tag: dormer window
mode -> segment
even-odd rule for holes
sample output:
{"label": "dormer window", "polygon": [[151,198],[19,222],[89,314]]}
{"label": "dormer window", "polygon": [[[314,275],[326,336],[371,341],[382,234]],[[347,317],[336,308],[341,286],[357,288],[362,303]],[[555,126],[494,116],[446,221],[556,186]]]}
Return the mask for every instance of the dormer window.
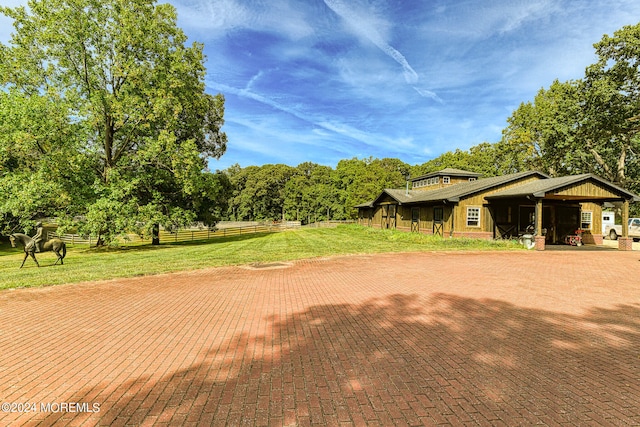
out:
{"label": "dormer window", "polygon": [[412,181],[413,188],[438,189],[444,186],[455,185],[466,180],[471,181],[476,181],[480,175],[476,173],[452,168],[446,168],[436,172],[432,172],[414,179]]}

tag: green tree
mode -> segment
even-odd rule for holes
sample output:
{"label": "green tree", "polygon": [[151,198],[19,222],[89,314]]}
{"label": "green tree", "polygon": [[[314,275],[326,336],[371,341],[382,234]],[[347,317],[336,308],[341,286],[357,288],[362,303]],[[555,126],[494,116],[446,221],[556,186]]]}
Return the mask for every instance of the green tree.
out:
{"label": "green tree", "polygon": [[[1,12],[14,20],[15,30],[8,46],[0,45],[0,84],[13,96],[12,102],[47,123],[47,129],[30,129],[27,120],[18,121],[11,135],[34,134],[29,141],[31,151],[48,160],[30,168],[23,163],[11,170],[33,176],[45,165],[60,164],[88,168],[94,175],[81,177],[83,197],[75,198],[63,206],[56,206],[38,214],[85,214],[84,231],[108,238],[141,224],[147,230],[157,223],[169,227],[194,221],[197,213],[196,201],[206,193],[207,178],[204,173],[207,157],[220,157],[226,149],[226,136],[222,131],[225,98],[206,94],[204,82],[205,68],[201,44],[186,45],[187,38],[177,26],[175,9],[169,4],[157,5],[152,0],[30,0],[27,7],[0,8]],[[34,97],[42,99],[42,105],[55,110],[56,123],[29,107]],[[21,215],[19,222],[32,221],[34,210]],[[5,147],[14,143],[14,139],[3,138],[0,143]],[[55,146],[50,150],[40,150],[38,144]],[[15,158],[5,156],[7,164],[15,164]],[[61,135],[78,135],[68,142]],[[54,157],[53,153],[64,152],[64,156]],[[55,194],[65,195],[63,191],[55,190]]]}
{"label": "green tree", "polygon": [[458,150],[446,152],[439,156],[421,165],[417,165],[411,168],[411,176],[416,177],[447,168],[454,168],[479,173],[486,177],[512,172],[505,161],[504,155],[497,144],[493,144],[485,142],[472,147],[468,150]]}
{"label": "green tree", "polygon": [[594,168],[608,179],[616,183],[638,187],[638,176],[629,177],[627,171],[638,169],[638,153],[640,149],[640,140],[637,135],[640,130],[640,24],[626,26],[615,32],[613,36],[604,35],[600,42],[594,45],[599,60],[587,68],[584,87],[584,118],[580,130],[583,141],[594,162]]}
{"label": "green tree", "polygon": [[367,159],[354,159],[342,160],[337,165],[334,180],[339,204],[343,207],[345,218],[355,218],[358,211],[352,207],[356,205],[374,199],[386,188],[399,188],[404,187],[411,168],[409,165],[397,159],[375,159],[371,157]]}
{"label": "green tree", "polygon": [[88,196],[88,188],[93,182],[91,162],[84,156],[80,155],[78,151],[81,146],[82,128],[70,123],[59,107],[60,103],[48,98],[37,94],[27,97],[14,89],[0,92],[0,227],[5,234],[20,228],[29,228],[35,223],[34,219],[71,210],[75,202],[82,203]]}
{"label": "green tree", "polygon": [[287,219],[303,220],[309,222],[315,220],[342,219],[344,210],[338,201],[336,189],[334,185],[334,171],[329,167],[309,162],[305,162],[297,166],[294,173],[285,185],[285,211]]}
{"label": "green tree", "polygon": [[254,220],[258,221],[282,219],[285,196],[285,187],[288,181],[294,174],[295,168],[282,164],[269,164],[261,166],[251,166],[244,168],[234,165],[226,171],[229,177],[233,190],[233,196],[230,202],[231,217],[235,220]]}
{"label": "green tree", "polygon": [[503,149],[508,164],[524,169],[542,171],[553,176],[580,173],[588,162],[584,146],[580,141],[580,124],[583,120],[582,101],[583,83],[579,81],[560,82],[555,80],[549,89],[541,89],[535,97],[533,102],[522,103],[508,120],[508,126],[503,132],[503,137],[498,147]]}
{"label": "green tree", "polygon": [[594,46],[599,59],[596,63],[587,67],[584,79],[566,82],[555,81],[548,89],[541,89],[532,102],[524,103],[510,116],[500,146],[512,152],[511,162],[529,169],[538,169],[553,175],[559,175],[593,172],[617,184],[637,190],[640,186],[639,176],[640,122],[640,23],[617,30],[612,37],[606,35]]}

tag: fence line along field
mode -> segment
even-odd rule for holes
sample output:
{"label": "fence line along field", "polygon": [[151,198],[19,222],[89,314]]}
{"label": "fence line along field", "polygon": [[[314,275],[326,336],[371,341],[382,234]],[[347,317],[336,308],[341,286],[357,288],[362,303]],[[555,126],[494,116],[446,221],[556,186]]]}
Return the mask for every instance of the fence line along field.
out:
{"label": "fence line along field", "polygon": [[[246,234],[279,232],[287,229],[300,228],[300,222],[290,221],[285,223],[269,224],[259,224],[240,226],[227,226],[223,225],[212,229],[181,229],[175,232],[161,230],[159,236],[161,242],[172,242],[177,243],[181,242],[200,241],[226,237],[240,236]],[[58,237],[66,243],[76,245],[95,245],[97,241],[96,237],[88,236],[82,236],[78,234],[63,234],[59,235],[53,232],[47,232],[47,239]],[[152,236],[141,236],[137,234],[127,234],[116,239],[119,244],[139,244],[150,243]]]}

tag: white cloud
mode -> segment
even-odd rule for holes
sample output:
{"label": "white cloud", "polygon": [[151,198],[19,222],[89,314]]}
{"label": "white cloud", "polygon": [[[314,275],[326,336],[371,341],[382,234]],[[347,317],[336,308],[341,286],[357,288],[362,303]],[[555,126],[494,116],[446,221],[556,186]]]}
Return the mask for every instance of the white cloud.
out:
{"label": "white cloud", "polygon": [[[406,83],[412,85],[416,85],[419,80],[419,75],[413,68],[402,53],[388,43],[386,33],[391,25],[386,21],[378,16],[372,11],[359,6],[356,2],[351,1],[347,3],[342,0],[323,0],[326,5],[346,22],[347,26],[356,35],[367,40],[372,43],[401,66]],[[434,92],[415,89],[420,95],[430,98],[437,98]]]}
{"label": "white cloud", "polygon": [[441,33],[446,34],[451,37],[461,37],[475,39],[484,39],[496,34],[503,34],[516,31],[527,23],[548,18],[563,11],[561,2],[549,0],[495,0],[480,2],[457,2],[439,10],[426,23],[423,30],[430,34]]}
{"label": "white cloud", "polygon": [[412,146],[412,142],[411,138],[400,139],[367,132],[345,123],[338,120],[334,117],[323,117],[316,115],[305,113],[295,106],[295,104],[290,102],[284,103],[278,102],[270,98],[254,92],[246,88],[242,89],[235,88],[227,85],[214,82],[208,82],[208,87],[214,90],[227,94],[232,94],[243,98],[250,99],[262,104],[267,105],[274,109],[288,114],[316,127],[324,129],[352,140],[358,141],[372,147],[387,147],[391,146],[408,147]]}
{"label": "white cloud", "polygon": [[312,35],[314,31],[313,27],[307,21],[304,11],[288,0],[280,0],[267,3],[252,1],[230,0],[176,0],[172,2],[178,10],[180,20],[189,28],[197,31],[207,38],[214,38],[222,35],[231,30],[243,28],[258,31],[270,31],[285,35],[291,39],[296,40]]}

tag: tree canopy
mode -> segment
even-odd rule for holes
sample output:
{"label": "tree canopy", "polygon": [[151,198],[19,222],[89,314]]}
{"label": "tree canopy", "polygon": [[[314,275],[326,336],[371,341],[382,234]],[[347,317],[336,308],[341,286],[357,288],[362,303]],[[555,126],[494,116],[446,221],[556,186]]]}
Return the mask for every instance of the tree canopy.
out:
{"label": "tree canopy", "polygon": [[[169,227],[193,221],[202,209],[201,200],[209,194],[211,181],[205,172],[207,157],[220,157],[225,152],[227,139],[223,132],[224,100],[222,95],[213,96],[205,92],[203,46],[197,42],[187,46],[187,37],[177,25],[176,10],[170,5],[147,0],[29,0],[28,7],[0,8],[1,12],[14,20],[14,31],[8,45],[0,45],[0,134],[0,213],[4,227],[26,226],[38,216],[83,217],[82,229],[88,233],[109,237],[121,232],[161,223]],[[32,202],[16,207],[16,200]]]}
{"label": "tree canopy", "polygon": [[539,169],[552,175],[560,175],[593,172],[614,183],[638,190],[639,186],[638,164],[640,119],[640,23],[617,30],[612,37],[607,35],[594,45],[598,61],[586,68],[584,78],[566,82],[554,81],[548,89],[540,89],[533,102],[522,103],[508,120],[501,144],[508,148],[523,167]]}

